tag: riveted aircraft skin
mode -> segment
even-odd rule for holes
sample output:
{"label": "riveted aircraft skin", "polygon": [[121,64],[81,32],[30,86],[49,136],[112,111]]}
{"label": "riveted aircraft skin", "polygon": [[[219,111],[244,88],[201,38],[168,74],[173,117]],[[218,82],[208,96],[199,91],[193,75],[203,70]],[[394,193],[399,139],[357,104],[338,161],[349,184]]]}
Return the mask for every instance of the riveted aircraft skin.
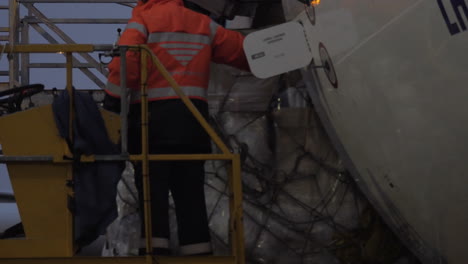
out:
{"label": "riveted aircraft skin", "polygon": [[461,264],[468,263],[468,252],[465,241],[468,236],[468,163],[466,159],[468,155],[468,58],[468,2],[464,0],[400,0],[386,1],[364,0],[331,0],[313,1],[315,5],[307,6],[295,0],[282,0],[287,21],[296,20],[302,24],[314,57],[312,66],[301,70],[308,89],[331,137],[360,187],[385,219],[406,245],[425,263],[446,263]]}

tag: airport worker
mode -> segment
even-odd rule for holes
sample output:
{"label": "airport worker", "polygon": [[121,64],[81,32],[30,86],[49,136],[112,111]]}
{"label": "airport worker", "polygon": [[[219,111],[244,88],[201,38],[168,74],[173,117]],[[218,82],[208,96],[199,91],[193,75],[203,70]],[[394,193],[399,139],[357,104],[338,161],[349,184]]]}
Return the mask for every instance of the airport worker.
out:
{"label": "airport worker", "polygon": [[[182,0],[140,0],[133,10],[132,15],[119,41],[118,45],[131,45],[146,44],[161,61],[178,84],[204,117],[208,120],[207,92],[211,62],[229,65],[245,71],[250,71],[243,48],[244,37],[240,33],[228,30],[214,22],[210,17],[185,8]],[[159,161],[150,163],[150,176],[153,255],[171,255],[169,239],[169,190],[174,201],[177,220],[179,247],[179,255],[208,255],[212,253],[204,193],[204,161]],[[170,85],[161,75],[153,64],[149,61],[147,83],[149,107],[149,148],[151,154],[178,154],[211,153],[211,144],[208,135],[176,94]],[[141,153],[140,84],[140,57],[138,52],[131,51],[126,54],[127,64],[127,87],[130,91],[131,103],[129,113],[129,152],[135,154]],[[115,56],[109,65],[109,74],[104,105],[112,105],[120,96],[120,58]],[[135,169],[136,184],[139,191],[140,206],[143,212],[141,166],[137,165]],[[139,251],[144,253],[145,249],[144,238]],[[142,239],[144,235],[142,222]]]}

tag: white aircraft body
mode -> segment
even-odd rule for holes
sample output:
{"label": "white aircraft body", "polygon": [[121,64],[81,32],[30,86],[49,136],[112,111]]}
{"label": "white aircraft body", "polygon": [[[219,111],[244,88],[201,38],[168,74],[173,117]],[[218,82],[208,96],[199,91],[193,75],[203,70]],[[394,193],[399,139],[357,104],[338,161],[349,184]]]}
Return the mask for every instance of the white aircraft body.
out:
{"label": "white aircraft body", "polygon": [[466,242],[468,235],[468,89],[468,0],[395,0],[391,1],[375,0],[314,0],[309,7],[296,0],[282,0],[287,21],[298,21],[303,25],[313,57],[312,66],[302,70],[305,81],[328,132],[362,190],[406,245],[425,263],[439,263],[462,264],[468,263],[468,253]]}

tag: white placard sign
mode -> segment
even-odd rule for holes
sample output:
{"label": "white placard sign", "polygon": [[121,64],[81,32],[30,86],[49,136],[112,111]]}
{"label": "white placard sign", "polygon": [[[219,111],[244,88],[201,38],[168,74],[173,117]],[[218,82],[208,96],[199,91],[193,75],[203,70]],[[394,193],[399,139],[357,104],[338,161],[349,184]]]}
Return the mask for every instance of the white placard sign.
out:
{"label": "white placard sign", "polygon": [[312,54],[308,46],[302,25],[297,22],[289,22],[262,30],[254,32],[246,36],[244,43],[244,48],[252,73],[259,78],[266,78],[304,67],[308,65],[312,59]]}

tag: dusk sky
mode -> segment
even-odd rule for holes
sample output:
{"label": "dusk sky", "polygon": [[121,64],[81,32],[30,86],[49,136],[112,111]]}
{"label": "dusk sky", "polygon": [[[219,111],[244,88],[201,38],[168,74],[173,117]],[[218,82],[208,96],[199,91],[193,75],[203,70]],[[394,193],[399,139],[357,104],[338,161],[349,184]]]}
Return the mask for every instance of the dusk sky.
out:
{"label": "dusk sky", "polygon": [[[49,18],[130,18],[132,8],[116,4],[34,4],[35,7]],[[114,44],[117,34],[117,27],[124,29],[125,25],[83,24],[76,25],[66,24],[59,25],[59,27],[78,44]],[[43,83],[47,89],[56,88],[60,89],[64,87],[65,83],[65,78],[60,76],[65,76],[65,69],[31,69],[31,78],[30,83]],[[52,62],[63,63],[65,60],[64,55],[54,54],[40,55],[31,55],[31,63],[46,62]],[[80,88],[91,89],[98,88],[90,81],[78,70],[74,70],[74,85]],[[49,43],[36,31],[31,26],[30,33],[30,44]],[[7,24],[7,19],[6,12],[0,12],[0,27]],[[5,55],[0,62],[0,70],[7,70],[7,60]],[[63,43],[65,43],[44,25],[40,24],[45,30]],[[22,7],[20,17],[23,18],[27,13],[26,9]],[[4,77],[0,81],[7,81]]]}

